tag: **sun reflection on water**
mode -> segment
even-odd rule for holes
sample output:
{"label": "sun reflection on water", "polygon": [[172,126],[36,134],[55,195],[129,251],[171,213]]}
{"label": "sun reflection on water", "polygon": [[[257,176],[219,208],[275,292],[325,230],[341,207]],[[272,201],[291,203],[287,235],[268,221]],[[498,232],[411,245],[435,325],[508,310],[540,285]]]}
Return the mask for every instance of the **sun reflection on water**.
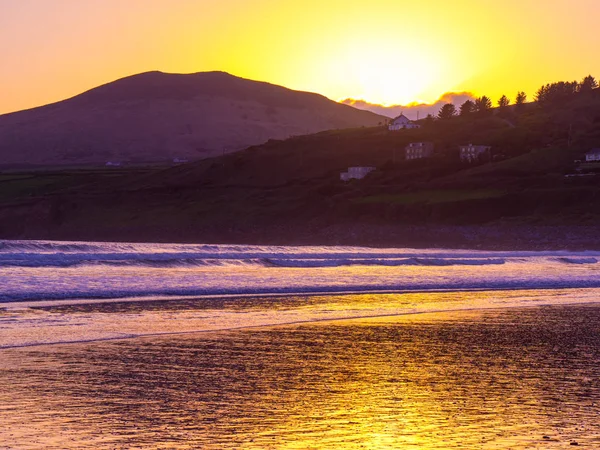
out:
{"label": "sun reflection on water", "polygon": [[45,448],[337,448],[342,449],[381,448],[537,448],[545,444],[568,445],[572,442],[591,446],[600,444],[596,405],[600,402],[600,308],[573,306],[455,313],[322,323],[184,336],[3,351],[0,372],[0,446],[35,447],[43,442]]}

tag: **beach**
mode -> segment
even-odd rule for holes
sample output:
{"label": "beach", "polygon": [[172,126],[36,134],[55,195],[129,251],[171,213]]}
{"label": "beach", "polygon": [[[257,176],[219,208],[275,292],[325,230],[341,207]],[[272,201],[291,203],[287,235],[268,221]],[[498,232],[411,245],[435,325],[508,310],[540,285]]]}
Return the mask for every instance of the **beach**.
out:
{"label": "beach", "polygon": [[600,401],[600,309],[599,252],[590,251],[496,251],[338,247],[300,247],[29,241],[0,241],[0,449],[254,448],[259,449],[505,448],[509,449],[582,447],[593,448],[600,446],[600,427],[596,424]]}
{"label": "beach", "polygon": [[[228,330],[16,348],[1,350],[0,391],[0,448],[343,448],[353,449],[366,448],[565,448],[576,444],[588,449],[600,445],[600,429],[597,418],[600,395],[600,304],[590,303],[584,305],[515,307],[397,315]],[[103,311],[106,305],[76,306],[79,314],[123,314]],[[126,310],[139,312],[139,304],[121,304]],[[176,311],[154,305],[154,311]]]}

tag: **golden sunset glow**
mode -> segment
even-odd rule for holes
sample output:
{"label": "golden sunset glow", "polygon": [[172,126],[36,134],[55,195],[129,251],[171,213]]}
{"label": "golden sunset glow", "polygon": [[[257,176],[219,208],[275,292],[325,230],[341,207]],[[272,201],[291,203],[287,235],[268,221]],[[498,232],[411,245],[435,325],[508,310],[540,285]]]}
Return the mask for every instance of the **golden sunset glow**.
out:
{"label": "golden sunset glow", "polygon": [[397,0],[347,1],[227,0],[216,2],[209,0],[85,0],[56,0],[49,2],[24,0],[0,2],[0,44],[3,56],[3,66],[0,72],[0,112],[8,112],[59,100],[121,77],[145,71],[186,72],[221,70],[244,77],[320,93],[333,99],[356,98],[383,104],[404,104],[415,101],[433,102],[447,91],[467,91],[496,98],[503,94],[514,96],[517,90],[524,90],[531,95],[541,84],[562,79],[579,79],[588,74],[600,74],[600,62],[596,56],[595,18],[600,11],[600,5],[594,0],[552,0],[541,10],[538,0],[508,0],[499,4],[473,0],[413,2]]}

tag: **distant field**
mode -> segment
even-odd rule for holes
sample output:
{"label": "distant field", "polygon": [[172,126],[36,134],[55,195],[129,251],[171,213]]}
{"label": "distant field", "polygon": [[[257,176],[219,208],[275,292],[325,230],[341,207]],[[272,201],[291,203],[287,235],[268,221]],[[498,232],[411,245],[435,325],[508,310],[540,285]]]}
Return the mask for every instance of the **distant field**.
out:
{"label": "distant field", "polygon": [[579,164],[578,168],[580,169],[587,170],[596,170],[600,169],[600,162],[584,162],[580,164]]}
{"label": "distant field", "polygon": [[445,203],[492,198],[498,198],[505,195],[505,191],[485,189],[487,190],[435,190],[389,195],[376,195],[364,197],[356,200],[357,203],[366,204],[377,204],[381,203],[390,204],[401,204],[406,205],[422,203],[428,203],[432,204],[441,203]]}
{"label": "distant field", "polygon": [[107,188],[109,180],[125,180],[137,176],[156,172],[169,166],[160,165],[152,166],[147,166],[115,168],[102,166],[72,167],[65,169],[59,169],[55,168],[43,170],[15,171],[6,171],[0,172],[0,202],[9,202],[35,196],[45,196],[77,190],[87,191],[92,186],[96,188]]}

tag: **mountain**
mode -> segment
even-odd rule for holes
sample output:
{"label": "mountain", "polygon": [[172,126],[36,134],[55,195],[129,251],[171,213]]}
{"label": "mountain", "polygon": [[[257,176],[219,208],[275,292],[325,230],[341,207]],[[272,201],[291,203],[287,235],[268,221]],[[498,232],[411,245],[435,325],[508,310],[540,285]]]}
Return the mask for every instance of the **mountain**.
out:
{"label": "mountain", "polygon": [[[114,167],[63,168],[54,170],[10,172],[0,174],[0,238],[121,241],[283,244],[304,245],[345,244],[351,245],[537,249],[557,248],[600,249],[600,162],[585,162],[585,154],[593,148],[600,148],[600,89],[563,96],[557,101],[533,103],[440,120],[423,120],[421,128],[393,132],[382,126],[328,131],[252,146],[241,151],[167,168],[157,165]],[[432,158],[406,161],[403,150],[410,142],[431,142],[436,146]],[[460,160],[458,146],[470,143],[492,146],[489,157],[469,162]],[[351,166],[373,166],[378,168],[363,180],[341,181],[339,175]]]}
{"label": "mountain", "polygon": [[121,79],[91,90],[67,100],[41,107],[0,116],[0,166],[41,165],[104,164],[109,161],[130,162],[157,162],[175,159],[195,160],[235,151],[273,139],[277,139],[335,129],[377,125],[384,117],[337,103],[317,94],[291,90],[280,86],[239,78],[223,72],[210,72],[190,74],[170,74],[158,72],[148,72]]}

